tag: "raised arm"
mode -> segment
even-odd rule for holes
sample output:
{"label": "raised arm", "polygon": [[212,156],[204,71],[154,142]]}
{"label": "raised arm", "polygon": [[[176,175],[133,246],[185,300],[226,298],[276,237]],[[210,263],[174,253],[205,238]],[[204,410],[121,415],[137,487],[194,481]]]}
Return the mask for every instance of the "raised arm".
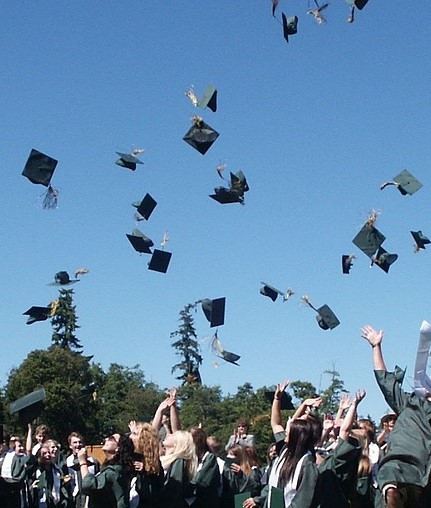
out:
{"label": "raised arm", "polygon": [[347,412],[342,424],[340,428],[340,432],[339,437],[345,441],[347,441],[356,417],[357,408],[359,404],[367,394],[364,390],[359,390],[353,400]]}
{"label": "raised arm", "polygon": [[318,397],[316,398],[311,398],[304,400],[300,406],[297,409],[291,419],[292,420],[298,419],[299,418],[305,414],[308,410],[308,409],[313,407],[317,408],[321,405],[323,401],[323,397]]}
{"label": "raised arm", "polygon": [[177,389],[173,387],[170,391],[170,398],[169,402],[170,412],[170,418],[171,428],[173,433],[177,431],[177,430],[181,430],[181,426],[178,408],[176,404],[176,397]]}
{"label": "raised arm", "polygon": [[272,403],[271,414],[271,424],[272,430],[274,435],[284,431],[284,427],[282,423],[281,412],[281,398],[283,393],[289,384],[289,380],[286,380],[281,383],[277,385],[274,395],[274,398]]}
{"label": "raised arm", "polygon": [[371,346],[373,350],[373,360],[374,370],[379,371],[387,371],[387,369],[383,358],[381,346],[384,334],[383,330],[377,331],[369,325],[365,325],[361,330],[361,335]]}
{"label": "raised arm", "polygon": [[32,453],[32,424],[30,423],[28,423],[28,430],[26,440],[26,453],[29,457]]}
{"label": "raised arm", "polygon": [[155,431],[158,432],[162,424],[162,417],[164,410],[168,408],[171,401],[171,397],[169,395],[167,398],[160,403],[158,407],[152,420],[152,426]]}

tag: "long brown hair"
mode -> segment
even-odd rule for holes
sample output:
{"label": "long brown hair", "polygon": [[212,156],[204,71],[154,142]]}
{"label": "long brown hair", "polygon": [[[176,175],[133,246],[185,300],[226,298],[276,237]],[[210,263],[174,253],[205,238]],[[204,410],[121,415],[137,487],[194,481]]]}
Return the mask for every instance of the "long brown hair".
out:
{"label": "long brown hair", "polygon": [[143,456],[142,460],[144,465],[143,471],[147,474],[159,474],[161,466],[160,463],[159,444],[159,440],[157,435],[151,424],[147,423],[142,423],[140,427],[136,449],[136,452]]}
{"label": "long brown hair", "polygon": [[311,423],[307,420],[300,419],[296,419],[290,422],[288,439],[285,450],[282,456],[282,463],[280,469],[279,475],[286,483],[291,480],[294,474],[296,466],[302,457],[313,449],[314,443],[314,437]]}
{"label": "long brown hair", "polygon": [[248,455],[246,451],[244,446],[237,444],[230,447],[227,451],[228,455],[232,455],[238,459],[241,469],[245,474],[249,475],[251,471],[251,467]]}

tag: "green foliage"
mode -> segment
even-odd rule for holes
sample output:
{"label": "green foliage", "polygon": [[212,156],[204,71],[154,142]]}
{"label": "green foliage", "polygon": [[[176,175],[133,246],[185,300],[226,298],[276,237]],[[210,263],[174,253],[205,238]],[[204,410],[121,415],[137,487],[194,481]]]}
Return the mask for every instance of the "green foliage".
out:
{"label": "green foliage", "polygon": [[341,380],[339,372],[335,370],[335,366],[330,370],[326,370],[322,373],[329,375],[331,380],[329,385],[326,389],[321,392],[321,396],[324,399],[319,411],[323,414],[330,413],[336,413],[338,409],[341,394],[346,391],[344,388],[344,382]]}
{"label": "green foliage", "polygon": [[301,381],[297,380],[290,383],[289,387],[293,392],[294,397],[298,403],[302,403],[306,399],[315,397],[317,392],[316,388],[310,382],[306,381]]}
{"label": "green foliage", "polygon": [[217,386],[213,387],[197,384],[194,385],[186,384],[178,390],[179,405],[181,409],[181,420],[183,428],[190,428],[201,424],[208,435],[217,434],[220,428],[219,414],[221,409],[222,401],[221,389]]}
{"label": "green foliage", "polygon": [[79,326],[77,324],[76,308],[73,304],[73,289],[62,289],[59,290],[60,295],[58,299],[58,305],[51,320],[52,328],[53,328],[52,339],[53,344],[65,348],[78,350],[83,348],[82,347],[79,340],[74,333]]}
{"label": "green foliage", "polygon": [[182,361],[174,365],[171,370],[172,373],[179,371],[183,373],[175,378],[181,380],[183,385],[188,384],[200,384],[199,368],[202,363],[203,359],[200,353],[200,347],[197,338],[192,312],[200,302],[195,303],[186,305],[180,312],[180,324],[179,329],[170,334],[171,339],[178,338],[172,343],[172,347],[177,350],[176,354],[182,357]]}

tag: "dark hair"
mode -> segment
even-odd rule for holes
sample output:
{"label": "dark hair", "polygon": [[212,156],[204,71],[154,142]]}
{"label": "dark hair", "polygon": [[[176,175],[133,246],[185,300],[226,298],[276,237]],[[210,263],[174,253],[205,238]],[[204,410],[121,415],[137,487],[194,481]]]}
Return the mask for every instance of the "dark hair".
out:
{"label": "dark hair", "polygon": [[200,428],[196,427],[189,430],[191,434],[195,445],[196,451],[197,456],[199,460],[203,457],[206,452],[210,451],[207,442],[207,435],[205,431]]}
{"label": "dark hair", "polygon": [[247,420],[243,418],[241,419],[239,419],[237,423],[237,427],[242,426],[246,427],[247,429],[249,428],[249,424],[248,420]]}
{"label": "dark hair", "polygon": [[323,426],[322,422],[319,417],[311,413],[307,415],[307,420],[310,424],[311,428],[313,444],[312,443],[312,448],[313,448],[319,445],[321,441],[322,437]]}
{"label": "dark hair", "polygon": [[103,466],[119,464],[123,466],[124,470],[128,473],[134,472],[133,461],[134,445],[130,437],[124,434],[120,434],[120,437],[118,443],[118,448],[114,456],[110,459],[105,460]]}
{"label": "dark hair", "polygon": [[259,467],[259,460],[254,446],[244,446],[251,467]]}
{"label": "dark hair", "polygon": [[279,475],[287,483],[292,478],[299,460],[308,452],[313,450],[314,446],[314,436],[311,422],[308,420],[296,419],[290,422],[288,439],[284,452]]}

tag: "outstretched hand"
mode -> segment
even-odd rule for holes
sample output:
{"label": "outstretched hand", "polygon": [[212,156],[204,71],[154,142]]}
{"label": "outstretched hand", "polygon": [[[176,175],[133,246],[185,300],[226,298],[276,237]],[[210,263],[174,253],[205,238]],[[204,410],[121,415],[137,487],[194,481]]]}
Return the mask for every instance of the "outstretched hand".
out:
{"label": "outstretched hand", "polygon": [[368,341],[371,346],[374,347],[380,345],[383,339],[384,334],[383,330],[377,331],[372,327],[369,325],[365,325],[361,330],[361,337]]}
{"label": "outstretched hand", "polygon": [[290,382],[289,380],[284,380],[284,381],[278,384],[277,384],[274,396],[277,399],[281,398],[282,395],[285,390],[288,386]]}

